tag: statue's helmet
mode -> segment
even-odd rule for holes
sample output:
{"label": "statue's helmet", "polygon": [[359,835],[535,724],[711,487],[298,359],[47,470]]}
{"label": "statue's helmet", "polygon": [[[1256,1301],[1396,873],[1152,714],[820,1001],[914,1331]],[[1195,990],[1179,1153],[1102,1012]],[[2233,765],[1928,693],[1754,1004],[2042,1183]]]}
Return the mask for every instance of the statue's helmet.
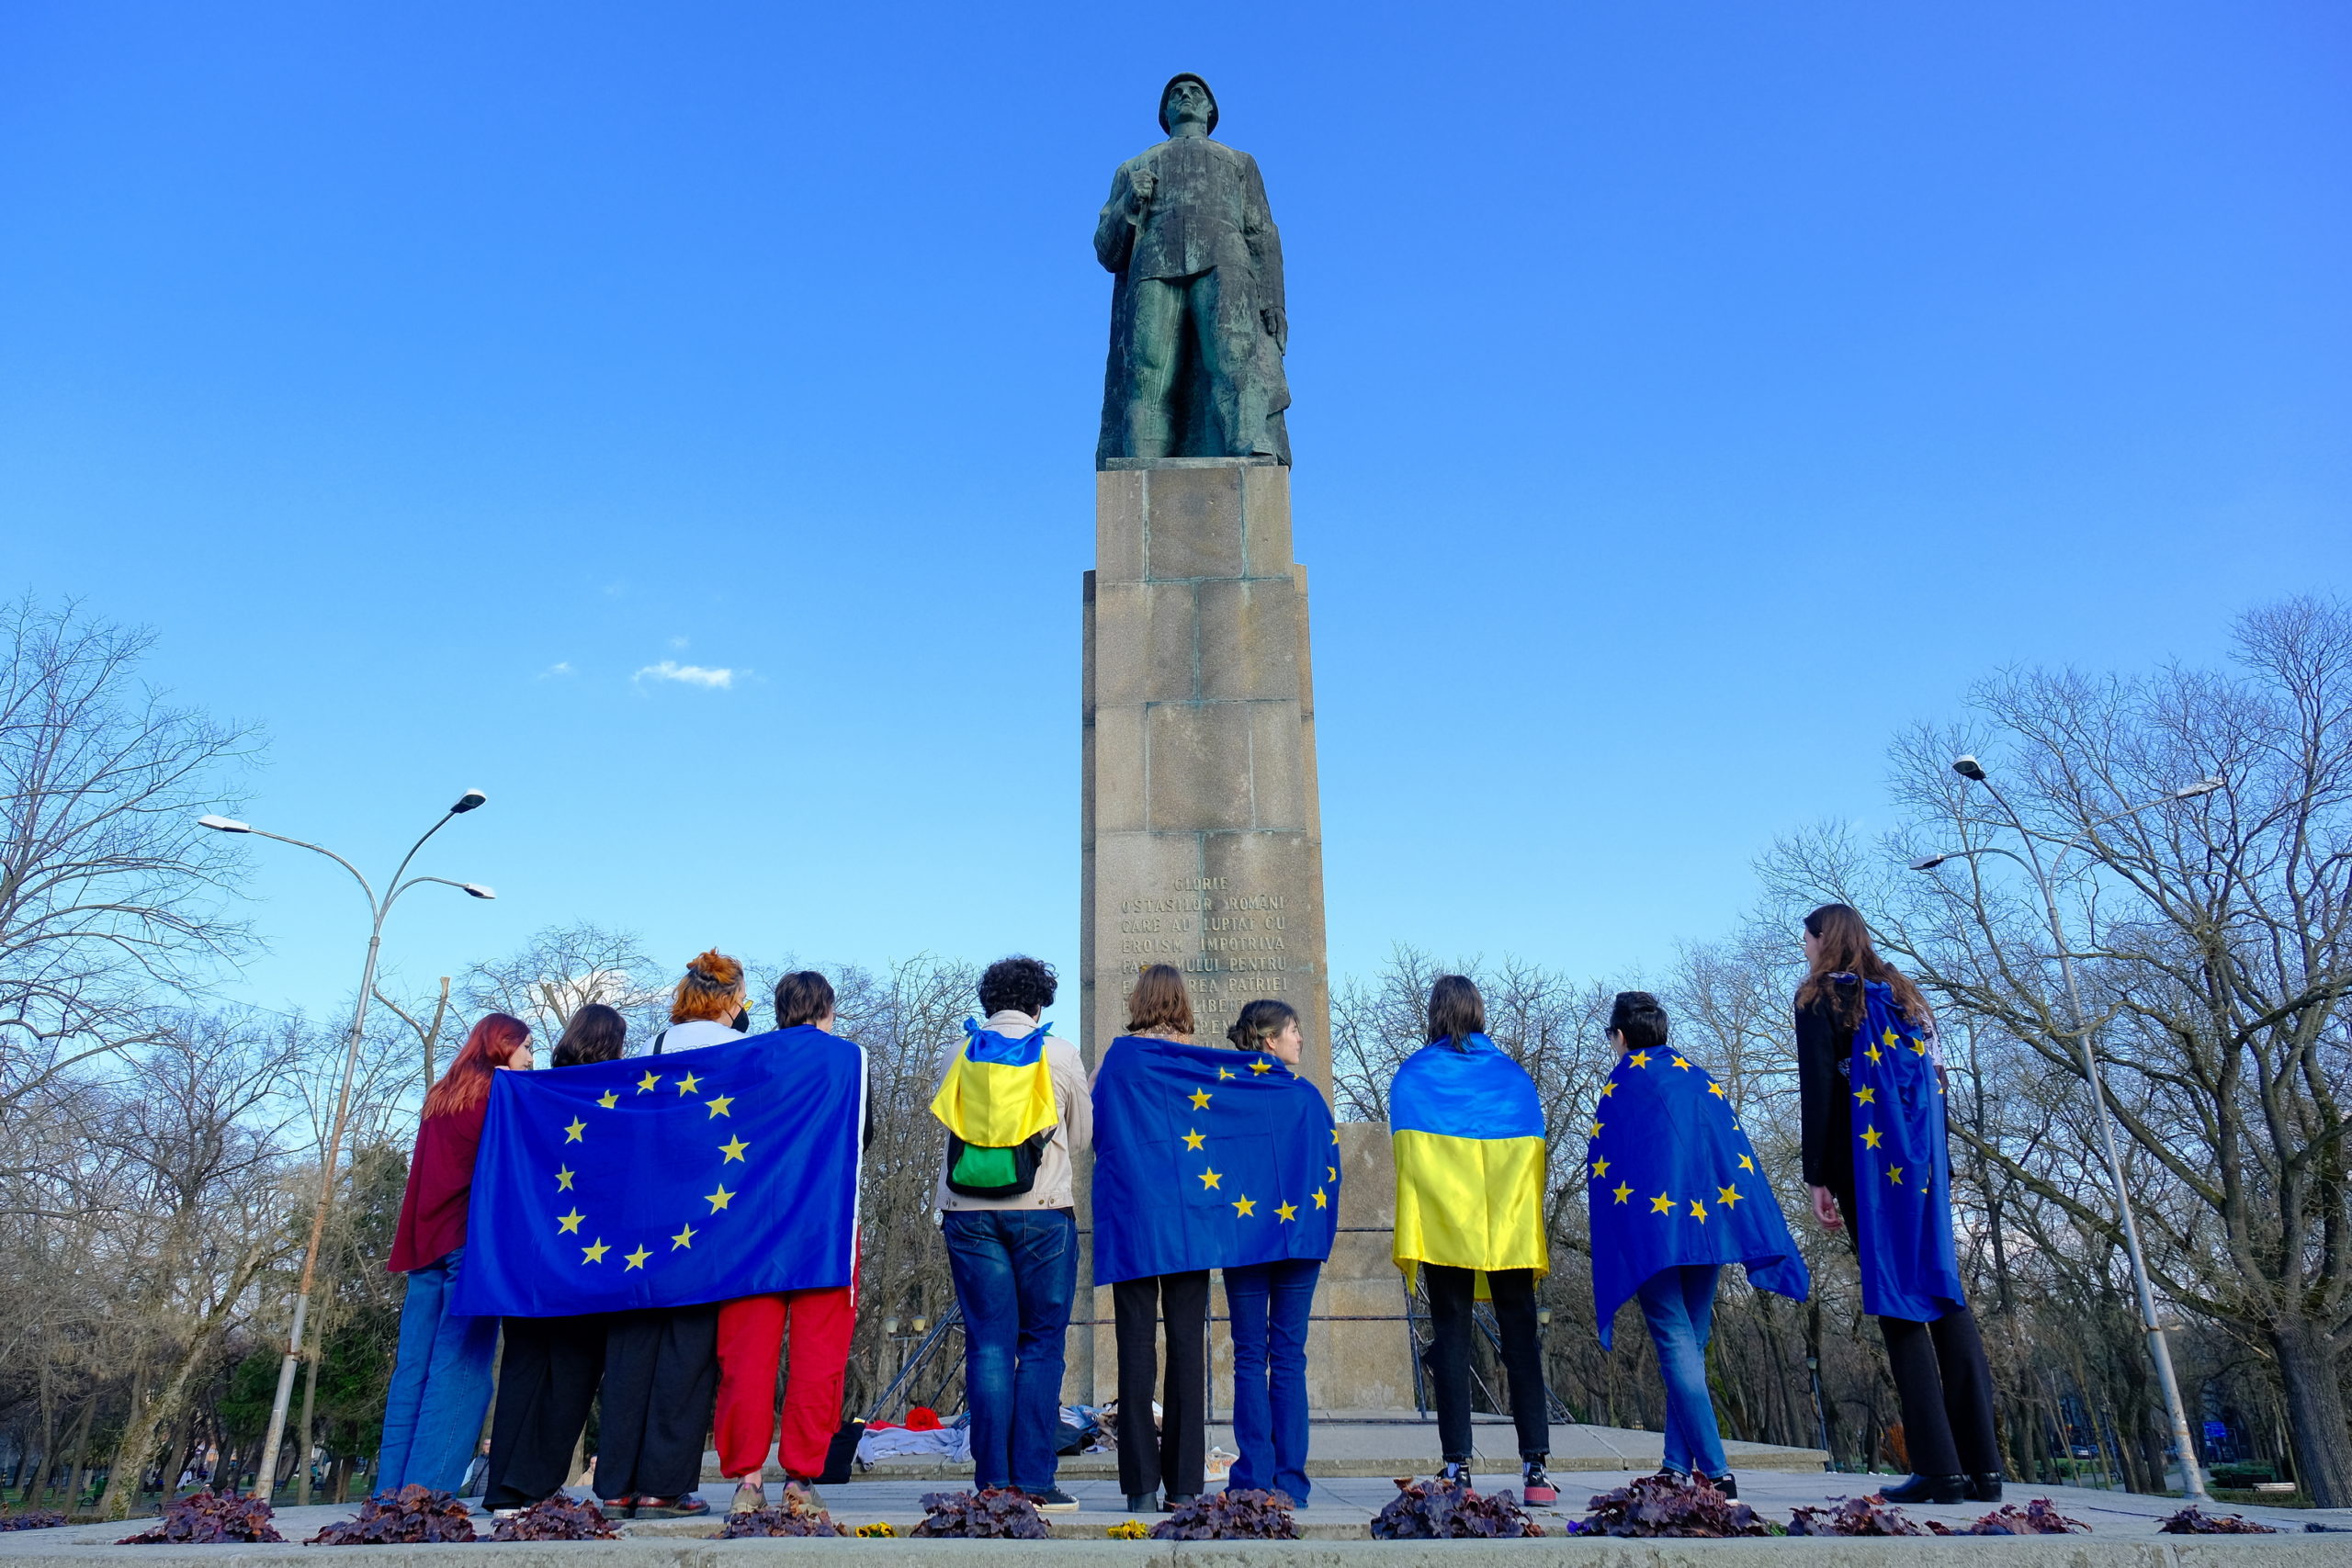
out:
{"label": "statue's helmet", "polygon": [[1163,87],[1159,101],[1159,122],[1164,133],[1172,131],[1167,109],[1168,98],[1179,84],[1188,82],[1197,85],[1209,100],[1207,129],[1213,133],[1218,122],[1218,109],[1213,91],[1203,78],[1194,73],[1187,72],[1173,75]]}

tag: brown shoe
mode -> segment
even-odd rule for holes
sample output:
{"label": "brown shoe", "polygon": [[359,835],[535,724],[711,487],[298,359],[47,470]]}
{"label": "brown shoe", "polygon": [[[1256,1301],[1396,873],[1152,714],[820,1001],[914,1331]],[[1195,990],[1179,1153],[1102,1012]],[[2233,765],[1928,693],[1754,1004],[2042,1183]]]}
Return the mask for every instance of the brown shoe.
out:
{"label": "brown shoe", "polygon": [[766,1502],[763,1483],[745,1478],[738,1483],[730,1504],[729,1514],[747,1514],[766,1506]]}
{"label": "brown shoe", "polygon": [[697,1495],[684,1495],[674,1498],[643,1497],[638,1499],[633,1517],[640,1519],[686,1517],[708,1514],[710,1506]]}

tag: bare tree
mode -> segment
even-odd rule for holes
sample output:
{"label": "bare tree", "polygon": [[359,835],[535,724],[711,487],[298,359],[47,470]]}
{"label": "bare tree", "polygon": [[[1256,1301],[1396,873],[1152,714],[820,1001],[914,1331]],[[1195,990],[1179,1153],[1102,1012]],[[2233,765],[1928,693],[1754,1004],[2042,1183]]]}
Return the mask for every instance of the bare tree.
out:
{"label": "bare tree", "polygon": [[5,1139],[24,1098],[91,1058],[164,1033],[148,1016],[156,998],[198,988],[217,963],[241,950],[247,934],[223,909],[242,865],[232,844],[195,826],[197,814],[223,801],[220,774],[255,750],[254,732],[219,723],[146,687],[137,674],[153,634],[89,619],[75,604],[46,608],[28,596],[0,609],[0,805],[6,838],[0,849],[0,1139]]}
{"label": "bare tree", "polygon": [[[2025,670],[1991,680],[1975,693],[1976,728],[1917,732],[1896,747],[1895,793],[1914,821],[1874,852],[1833,830],[1785,843],[1768,867],[1774,887],[1792,900],[1834,896],[1857,904],[1944,1003],[2025,1054],[2034,1074],[2081,1086],[2085,1067],[2035,892],[2027,881],[1968,859],[1930,879],[1887,871],[1920,852],[2016,843],[2009,823],[1945,768],[1959,749],[1990,757],[2023,829],[2045,843],[2082,846],[2062,869],[2064,919],[2097,1014],[2091,1021],[2155,1277],[2169,1300],[2260,1345],[2278,1368],[2302,1482],[2321,1506],[2352,1506],[2352,1442],[2340,1381],[2352,1295],[2352,1178],[2341,1089],[2352,1053],[2344,998],[2352,991],[2352,608],[2301,599],[2244,618],[2235,672],[2168,668],[2143,679]],[[1963,1139],[2012,1185],[2062,1212],[2082,1235],[2120,1242],[2101,1163],[2079,1119],[2059,1111],[2027,1157],[2010,1140],[1962,1128]],[[2211,774],[2227,781],[2220,793],[2125,817],[2117,813]]]}

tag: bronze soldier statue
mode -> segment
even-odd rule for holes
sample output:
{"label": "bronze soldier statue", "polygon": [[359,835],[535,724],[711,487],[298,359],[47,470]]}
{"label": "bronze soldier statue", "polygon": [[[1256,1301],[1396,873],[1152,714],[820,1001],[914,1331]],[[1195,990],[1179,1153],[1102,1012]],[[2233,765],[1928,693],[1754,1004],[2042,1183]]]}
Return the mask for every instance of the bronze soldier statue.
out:
{"label": "bronze soldier statue", "polygon": [[1119,166],[1098,223],[1094,247],[1103,267],[1116,275],[1098,467],[1115,457],[1255,457],[1291,461],[1283,413],[1290,400],[1283,363],[1287,333],[1280,243],[1257,165],[1250,155],[1210,139],[1219,116],[1214,96],[1202,78],[1188,73],[1173,76],[1162,91],[1159,120],[1168,139]]}

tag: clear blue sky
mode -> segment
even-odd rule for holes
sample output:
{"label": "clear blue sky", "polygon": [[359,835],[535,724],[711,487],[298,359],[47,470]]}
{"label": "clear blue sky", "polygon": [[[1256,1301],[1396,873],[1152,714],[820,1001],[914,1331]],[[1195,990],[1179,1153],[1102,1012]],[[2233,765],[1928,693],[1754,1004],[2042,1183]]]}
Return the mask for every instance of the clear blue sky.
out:
{"label": "clear blue sky", "polygon": [[[1803,821],[1879,813],[1884,741],[2006,660],[2130,666],[2215,656],[2235,611],[2293,590],[2352,588],[2352,10],[2328,4],[1305,6],[144,5],[19,0],[0,16],[0,579],[160,631],[159,680],[271,734],[251,818],[383,864],[462,786],[493,798],[436,841],[428,870],[495,883],[499,903],[418,898],[393,926],[389,957],[413,982],[574,918],[640,928],[659,953],[1076,955],[1079,612],[1109,287],[1089,242],[1113,165],[1151,141],[1158,85],[1192,68],[1219,93],[1223,138],[1260,158],[1289,257],[1298,553],[1311,570],[1333,968],[1363,971],[1396,940],[1612,974],[1724,928],[1752,897],[1751,857]],[[362,935],[355,898],[322,862],[261,845],[253,912],[273,945],[235,994],[331,1009],[349,991]],[[723,689],[639,671],[731,671]]]}

